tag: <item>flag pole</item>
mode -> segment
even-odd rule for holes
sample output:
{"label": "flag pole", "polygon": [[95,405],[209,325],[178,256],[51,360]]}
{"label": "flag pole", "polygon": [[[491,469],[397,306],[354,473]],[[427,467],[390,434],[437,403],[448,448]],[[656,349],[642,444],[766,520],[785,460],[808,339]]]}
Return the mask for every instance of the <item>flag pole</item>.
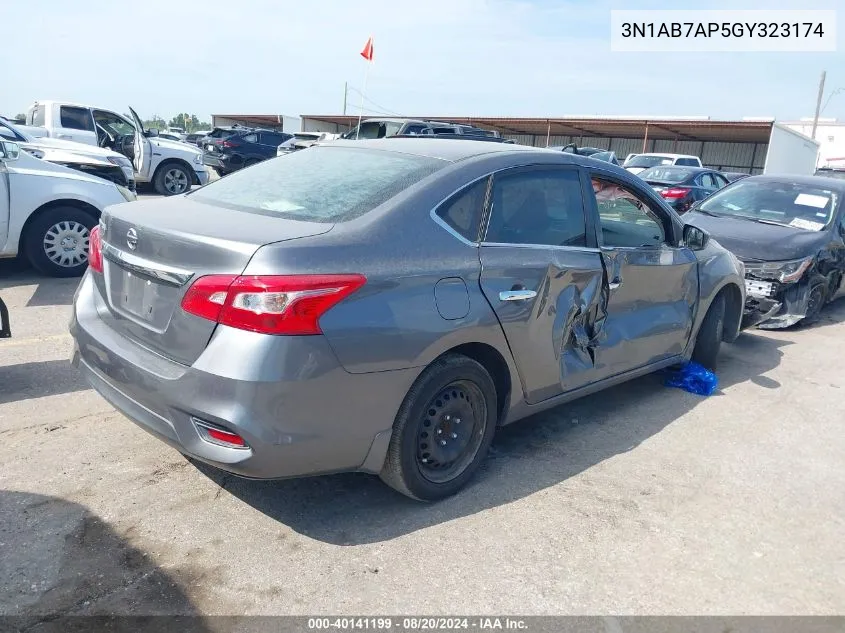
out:
{"label": "flag pole", "polygon": [[[364,77],[363,88],[361,92],[361,98],[358,122],[356,129],[356,135],[355,139],[358,140],[360,132],[360,127],[362,120],[363,111],[368,78],[370,67],[372,63],[372,52],[373,40],[372,35],[368,41],[369,53],[369,58],[367,58],[367,64]],[[365,46],[365,52],[367,49]]]}

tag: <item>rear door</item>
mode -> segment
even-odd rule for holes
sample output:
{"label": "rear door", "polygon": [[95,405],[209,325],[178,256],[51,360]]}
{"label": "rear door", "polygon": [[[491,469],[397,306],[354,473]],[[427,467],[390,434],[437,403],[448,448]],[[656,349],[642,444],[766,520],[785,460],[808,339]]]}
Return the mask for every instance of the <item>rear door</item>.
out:
{"label": "rear door", "polygon": [[59,106],[53,106],[58,108],[59,124],[60,128],[55,131],[56,138],[78,142],[96,146],[98,145],[98,138],[95,129],[94,120],[90,109],[83,107],[61,105]]}
{"label": "rear door", "polygon": [[592,189],[588,204],[597,214],[597,237],[607,273],[608,289],[607,316],[596,352],[597,369],[603,378],[639,368],[682,353],[690,336],[698,297],[697,259],[689,249],[677,246],[681,238],[676,234],[669,213],[642,188],[597,170],[590,170]]}
{"label": "rear door", "polygon": [[135,130],[133,165],[137,174],[148,180],[150,176],[152,157],[152,144],[145,134],[142,120],[134,110],[130,107],[129,109],[133,118]]}
{"label": "rear door", "polygon": [[517,366],[526,401],[536,403],[591,382],[594,377],[594,343],[603,312],[601,308],[603,271],[601,255],[595,241],[595,229],[585,212],[584,201],[587,183],[578,167],[534,166],[501,171],[493,176],[486,213],[486,232],[479,251],[482,269],[480,285],[503,329]]}

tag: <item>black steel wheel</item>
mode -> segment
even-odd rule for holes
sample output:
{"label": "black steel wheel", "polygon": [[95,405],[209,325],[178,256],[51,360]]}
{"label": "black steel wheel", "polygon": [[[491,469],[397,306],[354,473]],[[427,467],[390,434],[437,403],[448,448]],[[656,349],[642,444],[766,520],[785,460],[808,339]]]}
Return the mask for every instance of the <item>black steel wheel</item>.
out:
{"label": "black steel wheel", "polygon": [[493,437],[497,421],[497,395],[493,381],[486,369],[479,363],[462,355],[450,354],[438,359],[421,374],[409,391],[397,415],[386,460],[380,475],[383,481],[398,491],[415,499],[429,501],[441,499],[454,494],[468,482],[483,461]]}

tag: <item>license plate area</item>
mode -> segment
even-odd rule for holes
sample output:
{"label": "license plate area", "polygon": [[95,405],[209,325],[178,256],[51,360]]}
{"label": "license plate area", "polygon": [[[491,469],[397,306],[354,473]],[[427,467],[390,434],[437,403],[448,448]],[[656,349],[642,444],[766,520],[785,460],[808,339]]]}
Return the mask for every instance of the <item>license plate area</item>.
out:
{"label": "license plate area", "polygon": [[106,279],[111,307],[117,314],[149,329],[159,332],[166,330],[172,314],[173,306],[179,302],[179,289],[162,283],[126,269],[114,262],[106,260]]}
{"label": "license plate area", "polygon": [[771,282],[762,281],[751,279],[745,279],[746,293],[753,296],[764,297],[768,298],[774,296],[775,292],[775,284]]}

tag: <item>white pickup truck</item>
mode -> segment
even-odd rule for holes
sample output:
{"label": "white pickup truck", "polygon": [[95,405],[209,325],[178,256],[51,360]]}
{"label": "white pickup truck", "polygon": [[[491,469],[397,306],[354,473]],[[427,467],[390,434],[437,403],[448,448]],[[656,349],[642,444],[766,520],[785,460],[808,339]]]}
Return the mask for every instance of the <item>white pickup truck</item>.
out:
{"label": "white pickup truck", "polygon": [[111,149],[125,155],[133,162],[136,183],[152,183],[157,193],[168,196],[181,194],[190,190],[191,185],[202,185],[208,183],[208,172],[203,162],[202,151],[183,143],[157,138],[157,130],[144,130],[142,121],[135,111],[130,107],[131,119],[109,110],[77,104],[57,101],[37,101],[27,110],[26,125],[44,128],[51,138],[63,139]]}

